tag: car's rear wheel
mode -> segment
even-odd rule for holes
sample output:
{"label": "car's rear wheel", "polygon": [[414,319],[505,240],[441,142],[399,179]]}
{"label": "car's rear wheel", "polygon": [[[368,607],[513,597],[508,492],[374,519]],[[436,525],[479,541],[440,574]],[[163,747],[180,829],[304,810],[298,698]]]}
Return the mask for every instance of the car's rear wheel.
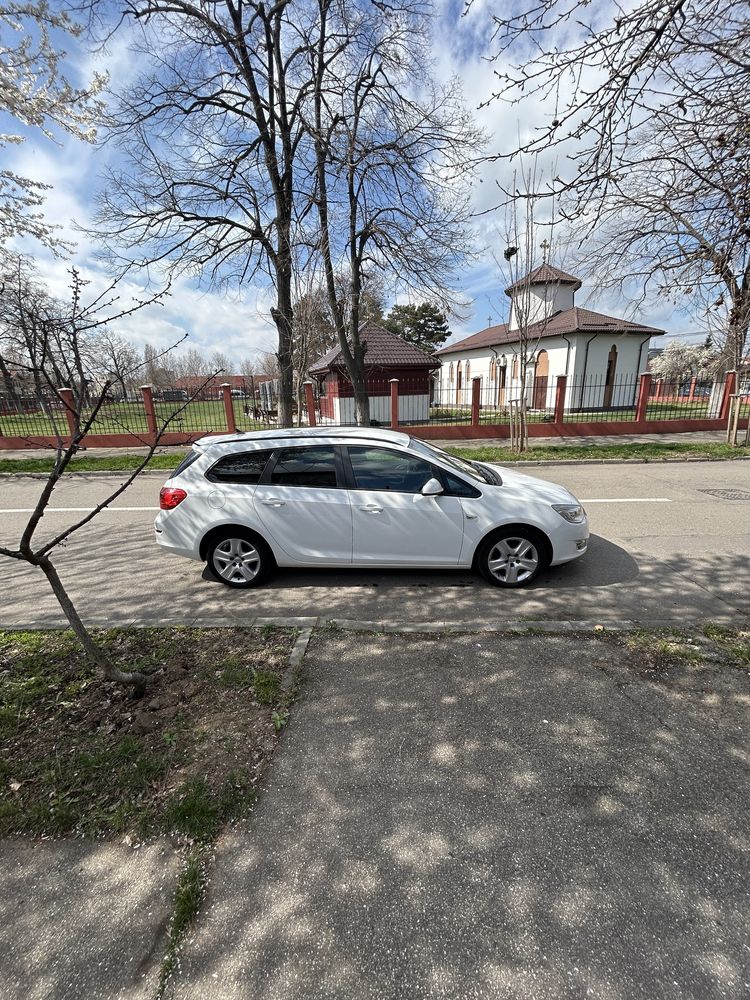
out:
{"label": "car's rear wheel", "polygon": [[249,534],[244,534],[239,528],[211,538],[206,554],[208,567],[217,580],[229,587],[240,588],[254,587],[266,581],[273,571],[275,564],[272,553],[267,544],[257,537]]}
{"label": "car's rear wheel", "polygon": [[482,542],[477,553],[477,568],[484,578],[494,585],[509,588],[528,586],[548,563],[546,548],[542,538],[535,532],[522,528],[510,528],[496,532]]}

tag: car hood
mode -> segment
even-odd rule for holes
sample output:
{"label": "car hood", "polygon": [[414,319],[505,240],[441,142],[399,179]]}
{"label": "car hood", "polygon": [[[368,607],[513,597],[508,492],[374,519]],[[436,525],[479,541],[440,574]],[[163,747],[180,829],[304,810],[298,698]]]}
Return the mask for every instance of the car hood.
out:
{"label": "car hood", "polygon": [[484,462],[502,478],[502,486],[494,488],[527,497],[531,492],[538,500],[552,504],[556,503],[561,504],[579,503],[578,499],[564,487],[519,472],[514,469]]}

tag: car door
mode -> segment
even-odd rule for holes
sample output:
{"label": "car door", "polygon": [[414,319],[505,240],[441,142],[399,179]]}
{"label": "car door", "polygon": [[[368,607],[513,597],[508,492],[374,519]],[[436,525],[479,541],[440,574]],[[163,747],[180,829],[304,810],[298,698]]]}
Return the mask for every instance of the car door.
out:
{"label": "car door", "polygon": [[259,519],[275,543],[292,561],[305,564],[350,564],[352,556],[352,520],[348,492],[345,486],[340,454],[334,445],[310,445],[284,448],[276,452],[254,492],[253,503]]}
{"label": "car door", "polygon": [[430,566],[451,566],[459,562],[463,540],[463,513],[459,498],[452,496],[423,497],[421,490],[427,481],[435,476],[435,470],[428,462],[404,452],[375,446],[349,446],[347,450],[349,466],[353,535],[353,562],[357,565]]}

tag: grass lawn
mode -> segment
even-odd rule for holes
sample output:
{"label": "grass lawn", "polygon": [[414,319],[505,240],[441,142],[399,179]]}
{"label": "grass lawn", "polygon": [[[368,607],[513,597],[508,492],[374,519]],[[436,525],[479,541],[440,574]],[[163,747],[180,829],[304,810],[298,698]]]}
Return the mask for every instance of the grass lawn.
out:
{"label": "grass lawn", "polygon": [[[658,442],[642,444],[614,444],[600,445],[592,438],[592,444],[580,446],[552,445],[534,445],[521,455],[513,454],[507,446],[481,445],[474,447],[450,445],[445,450],[462,457],[503,464],[544,460],[601,459],[619,460],[632,459],[655,461],[666,458],[679,459],[689,458],[728,459],[750,456],[750,449],[742,447],[732,448],[720,442]],[[140,461],[137,455],[124,453],[113,457],[85,455],[74,458],[69,467],[72,472],[106,471],[125,472],[136,468]],[[48,457],[4,459],[0,456],[0,473],[43,473],[52,470],[54,460]],[[154,455],[148,469],[171,471],[176,467],[184,454],[180,449],[172,453]]]}
{"label": "grass lawn", "polygon": [[513,454],[507,447],[487,446],[466,447],[449,445],[445,450],[464,458],[507,465],[517,462],[580,460],[614,460],[635,459],[647,461],[657,461],[670,458],[675,459],[700,458],[717,460],[750,457],[750,448],[741,447],[733,448],[720,442],[658,442],[642,444],[598,444],[593,437],[591,444],[582,446],[550,445],[533,445],[523,454]]}
{"label": "grass lawn", "polygon": [[290,681],[288,659],[297,632],[292,629],[117,629],[97,632],[98,642],[122,668],[147,671],[151,679],[144,698],[134,700],[125,688],[93,676],[70,632],[0,632],[0,836],[107,836],[128,834],[137,839],[168,833],[195,843],[210,843],[224,823],[245,814],[255,800],[256,790],[288,716]]}
{"label": "grass lawn", "polygon": [[[148,429],[142,400],[135,400],[131,402],[108,403],[101,408],[91,429],[92,434],[132,433],[145,435]],[[225,431],[227,427],[223,399],[189,402],[169,425],[169,431],[199,432]],[[56,429],[46,414],[40,413],[0,415],[0,436],[54,435]],[[155,402],[156,422],[160,425],[176,412],[181,404],[177,402]],[[244,415],[244,400],[234,399],[234,408],[237,425],[245,429],[263,426]],[[63,409],[56,409],[53,413],[55,424],[60,432],[67,433],[67,425]]]}

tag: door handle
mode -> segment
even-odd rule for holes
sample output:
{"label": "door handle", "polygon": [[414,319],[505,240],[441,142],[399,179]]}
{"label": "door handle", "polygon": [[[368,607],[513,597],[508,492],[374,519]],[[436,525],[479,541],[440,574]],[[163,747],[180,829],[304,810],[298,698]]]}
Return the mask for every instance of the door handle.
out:
{"label": "door handle", "polygon": [[465,513],[465,515],[464,515],[467,520],[472,519],[477,519],[478,515],[477,514],[469,513]]}
{"label": "door handle", "polygon": [[382,512],[383,508],[376,505],[368,505],[362,506],[359,509],[364,512],[373,514]]}
{"label": "door handle", "polygon": [[285,505],[285,502],[277,498],[267,498],[260,501],[265,505],[277,508]]}

